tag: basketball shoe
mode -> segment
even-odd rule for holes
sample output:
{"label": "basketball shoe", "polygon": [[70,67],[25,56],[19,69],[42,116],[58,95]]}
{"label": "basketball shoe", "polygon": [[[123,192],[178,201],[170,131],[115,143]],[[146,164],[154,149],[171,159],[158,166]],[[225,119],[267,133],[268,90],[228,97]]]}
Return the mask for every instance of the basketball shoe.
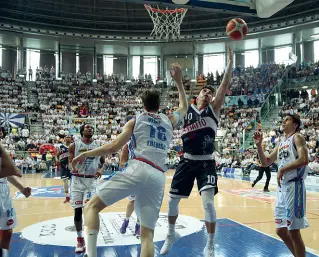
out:
{"label": "basketball shoe", "polygon": [[136,224],[135,227],[135,236],[139,237],[140,235],[140,224]]}
{"label": "basketball shoe", "polygon": [[180,239],[181,235],[177,232],[175,232],[175,233],[167,235],[167,237],[162,248],[161,249],[160,254],[163,255],[167,254],[171,249],[173,245],[176,241]]}
{"label": "basketball shoe", "polygon": [[209,244],[208,243],[204,249],[204,257],[215,257],[214,246],[212,243],[211,245]]}
{"label": "basketball shoe", "polygon": [[123,234],[127,233],[126,232],[126,230],[129,224],[129,219],[124,219],[123,223],[120,229],[120,233]]}
{"label": "basketball shoe", "polygon": [[75,251],[75,253],[81,253],[85,252],[85,242],[83,237],[77,237],[77,245]]}

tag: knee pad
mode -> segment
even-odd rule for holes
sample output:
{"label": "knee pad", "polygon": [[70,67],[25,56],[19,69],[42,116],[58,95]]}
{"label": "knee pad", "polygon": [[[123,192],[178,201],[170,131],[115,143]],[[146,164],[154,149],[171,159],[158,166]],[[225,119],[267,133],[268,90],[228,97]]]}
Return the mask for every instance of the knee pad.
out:
{"label": "knee pad", "polygon": [[179,198],[175,198],[169,197],[169,201],[168,216],[177,216],[178,214],[178,205],[181,199]]}
{"label": "knee pad", "polygon": [[203,204],[203,205],[205,212],[205,221],[211,223],[217,222],[216,221],[216,211],[214,205],[214,189],[208,189],[210,190],[206,190],[201,193]]}
{"label": "knee pad", "polygon": [[82,208],[77,208],[73,211],[75,212],[74,219],[75,222],[80,222],[82,219]]}

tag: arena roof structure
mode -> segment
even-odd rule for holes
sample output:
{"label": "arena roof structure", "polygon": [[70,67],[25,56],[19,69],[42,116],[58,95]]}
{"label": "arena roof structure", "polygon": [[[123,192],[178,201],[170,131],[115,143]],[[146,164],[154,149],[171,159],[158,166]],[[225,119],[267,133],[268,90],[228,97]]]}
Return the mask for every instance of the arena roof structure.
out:
{"label": "arena roof structure", "polygon": [[[147,1],[133,0],[129,1],[87,0],[30,0],[26,1],[16,0],[2,1],[2,6],[0,10],[0,21],[2,29],[6,29],[6,25],[14,26],[7,29],[11,29],[18,27],[22,31],[56,33],[68,35],[79,35],[86,34],[92,37],[102,38],[116,36],[134,39],[137,37],[148,37],[153,28],[153,23],[144,7],[143,3],[147,2],[165,9],[165,7],[174,8],[170,0]],[[181,26],[181,35],[187,38],[193,36],[201,36],[198,38],[208,38],[225,36],[225,27],[228,21],[235,16],[243,18],[249,24],[250,32],[256,32],[269,29],[270,30],[318,20],[319,6],[319,1],[307,0],[294,0],[294,2],[268,19],[259,18],[253,13],[243,13],[239,6],[235,6],[231,9],[218,9],[190,6]]]}

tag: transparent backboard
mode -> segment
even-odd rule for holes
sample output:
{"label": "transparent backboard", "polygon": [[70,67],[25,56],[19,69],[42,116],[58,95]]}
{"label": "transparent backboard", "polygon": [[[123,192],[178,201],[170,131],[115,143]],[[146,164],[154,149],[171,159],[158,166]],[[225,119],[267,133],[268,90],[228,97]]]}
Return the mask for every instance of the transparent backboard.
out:
{"label": "transparent backboard", "polygon": [[[180,7],[184,7],[190,9],[202,9],[206,11],[212,10],[219,11],[229,13],[237,13],[249,15],[256,15],[256,7],[255,0],[189,0],[187,4],[183,5],[177,5]],[[155,5],[159,3],[164,4],[170,8],[176,7],[172,0],[149,0],[145,1],[133,0],[133,2],[141,2],[153,5]]]}

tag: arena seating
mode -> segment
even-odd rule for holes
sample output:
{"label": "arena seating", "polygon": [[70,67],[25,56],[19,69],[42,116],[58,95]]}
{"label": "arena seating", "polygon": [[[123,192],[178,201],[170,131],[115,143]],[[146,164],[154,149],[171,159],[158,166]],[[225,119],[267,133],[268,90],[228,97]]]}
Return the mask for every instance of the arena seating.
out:
{"label": "arena seating", "polygon": [[[54,68],[40,68],[36,71],[37,81],[26,86],[24,81],[13,80],[9,72],[1,69],[1,73],[5,73],[0,82],[1,101],[0,110],[4,113],[14,113],[37,112],[36,119],[42,124],[43,132],[33,132],[29,134],[28,127],[25,128],[24,137],[21,129],[15,129],[1,142],[14,156],[16,151],[29,151],[30,155],[15,159],[24,169],[35,164],[31,161],[41,161],[37,153],[40,146],[50,140],[57,144],[57,135],[63,134],[70,129],[72,133],[77,133],[84,118],[94,118],[96,122],[96,133],[95,138],[100,144],[104,144],[113,139],[121,132],[121,128],[126,122],[128,117],[142,111],[142,105],[138,95],[148,88],[156,87],[149,76],[144,79],[136,80],[126,83],[121,75],[97,76],[97,83],[90,82],[91,73],[64,74],[61,80],[54,80]],[[231,166],[244,165],[254,160],[253,153],[248,159],[246,154],[238,154],[235,159],[230,156],[231,150],[238,150],[244,127],[249,129],[251,120],[255,119],[259,112],[259,107],[280,78],[285,75],[285,66],[275,64],[264,64],[258,68],[246,68],[236,67],[233,72],[233,77],[227,96],[248,95],[258,100],[251,106],[245,103],[241,106],[226,106],[222,109],[219,127],[223,134],[222,147],[223,151],[219,157],[220,162]],[[317,140],[319,132],[314,125],[318,120],[318,96],[314,90],[312,94],[312,99],[308,100],[304,90],[300,93],[292,89],[285,95],[291,99],[283,108],[282,115],[295,109],[302,117],[307,133],[302,128],[301,133],[305,134],[313,160],[319,160],[314,154],[318,151],[319,142]],[[314,79],[317,71],[316,67],[311,69],[307,66],[299,69],[296,73],[288,74],[295,84]],[[264,132],[269,150],[273,148],[279,135],[278,120],[275,120],[272,130]],[[201,75],[199,81],[200,87],[206,84],[218,85],[222,79],[223,75],[210,73],[207,77]],[[171,149],[176,153],[180,152],[182,143],[181,138],[181,131],[175,129]],[[178,90],[173,86],[169,91],[169,107],[172,109],[178,105]],[[177,159],[176,154],[172,154],[167,163],[173,166]],[[189,78],[183,77],[186,90],[190,91]],[[33,94],[36,98],[34,102],[29,101],[29,94]]]}

